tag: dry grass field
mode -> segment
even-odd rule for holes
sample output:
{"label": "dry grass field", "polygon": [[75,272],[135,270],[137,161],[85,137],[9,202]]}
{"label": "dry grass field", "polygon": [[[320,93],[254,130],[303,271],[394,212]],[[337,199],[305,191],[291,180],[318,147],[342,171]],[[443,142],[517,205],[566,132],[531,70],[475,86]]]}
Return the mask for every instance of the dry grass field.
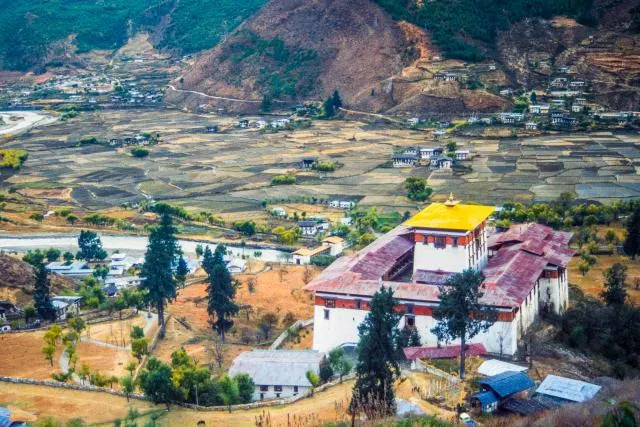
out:
{"label": "dry grass field", "polygon": [[[237,303],[250,309],[242,309],[234,319],[234,326],[227,336],[228,343],[225,347],[223,369],[229,367],[234,357],[242,351],[248,351],[265,341],[258,327],[259,320],[264,314],[273,313],[278,317],[278,323],[270,334],[270,341],[289,325],[283,321],[287,315],[295,320],[305,320],[313,317],[313,301],[311,295],[301,290],[305,283],[319,273],[318,268],[298,266],[275,266],[254,275],[245,274],[233,276],[241,283],[236,296]],[[180,290],[176,301],[168,305],[168,312],[173,317],[168,326],[165,340],[160,341],[153,355],[168,361],[172,352],[182,346],[201,363],[216,365],[211,351],[214,335],[208,323],[209,319],[206,309],[206,284],[195,284]],[[248,283],[249,277],[255,280],[255,291],[250,293]],[[308,333],[301,348],[307,344],[312,334]],[[243,340],[244,336],[249,338],[247,344]]]}
{"label": "dry grass field", "polygon": [[574,256],[569,265],[570,282],[576,285],[588,295],[598,297],[603,289],[604,280],[603,272],[617,262],[627,266],[628,270],[627,289],[628,298],[631,302],[640,303],[640,289],[635,289],[635,281],[640,279],[640,261],[632,261],[627,257],[616,255],[598,255],[596,264],[583,276],[577,269],[580,259]]}
{"label": "dry grass field", "polygon": [[0,359],[0,376],[8,376],[51,380],[51,374],[55,372],[60,372],[58,365],[58,361],[63,346],[59,345],[53,360],[53,366],[46,360],[41,352],[43,345],[43,339],[44,331],[37,332],[6,334],[0,334],[0,346],[3,355]]}

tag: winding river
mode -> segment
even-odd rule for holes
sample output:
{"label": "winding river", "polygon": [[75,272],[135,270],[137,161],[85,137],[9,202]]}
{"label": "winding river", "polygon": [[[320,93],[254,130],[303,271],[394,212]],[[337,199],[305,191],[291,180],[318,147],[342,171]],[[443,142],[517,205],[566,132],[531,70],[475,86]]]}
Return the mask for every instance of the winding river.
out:
{"label": "winding river", "polygon": [[[23,252],[30,249],[43,249],[54,247],[64,251],[68,250],[74,253],[78,250],[77,241],[77,234],[59,233],[50,233],[52,234],[0,236],[0,251],[11,252]],[[134,256],[143,256],[148,240],[146,236],[112,235],[105,234],[100,236],[104,249],[111,253],[116,250]],[[253,258],[268,262],[284,262],[290,258],[290,253],[282,250],[267,248],[256,248],[227,245],[227,250],[232,252],[233,256],[239,257],[243,256]],[[197,244],[208,245],[214,250],[217,243],[211,243],[188,240],[178,240],[179,244],[185,254],[194,258]],[[260,255],[256,256],[258,251]]]}

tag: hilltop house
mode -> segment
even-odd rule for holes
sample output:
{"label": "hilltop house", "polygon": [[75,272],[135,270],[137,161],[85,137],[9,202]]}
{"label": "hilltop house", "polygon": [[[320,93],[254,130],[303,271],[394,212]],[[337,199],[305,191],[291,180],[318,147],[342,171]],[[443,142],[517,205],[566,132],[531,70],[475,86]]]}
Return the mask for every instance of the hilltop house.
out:
{"label": "hilltop house", "polygon": [[456,150],[455,153],[455,159],[458,160],[466,160],[468,159],[470,155],[470,151],[468,150]]}
{"label": "hilltop house", "polygon": [[531,121],[526,123],[525,124],[525,129],[528,130],[537,130],[538,128],[538,127],[537,123]]}
{"label": "hilltop house", "polygon": [[300,229],[303,237],[311,237],[315,236],[319,232],[323,232],[328,230],[329,224],[325,221],[309,220],[305,220],[307,221],[302,221],[298,222],[298,226]]}
{"label": "hilltop house", "polygon": [[430,159],[430,165],[432,169],[449,169],[452,167],[453,163],[453,159],[447,156],[442,155],[438,155]]}
{"label": "hilltop house", "polygon": [[441,155],[444,151],[444,148],[440,147],[426,147],[424,148],[420,148],[419,153],[420,151],[420,160],[428,160],[435,156]]}
{"label": "hilltop house", "polygon": [[9,321],[17,319],[23,316],[23,311],[19,309],[19,308],[9,301],[5,300],[0,300],[0,323]]}
{"label": "hilltop house", "polygon": [[498,310],[498,319],[488,330],[477,335],[469,344],[482,344],[488,353],[515,354],[520,340],[538,316],[541,306],[558,313],[564,312],[568,303],[568,281],[567,266],[573,254],[568,245],[572,233],[560,232],[539,224],[514,225],[505,232],[489,234],[486,221],[496,208],[490,206],[464,205],[451,198],[445,203],[433,203],[415,216],[378,239],[357,253],[339,258],[304,288],[315,293],[313,349],[320,351],[328,351],[338,346],[354,346],[358,340],[358,326],[366,317],[371,296],[383,286],[391,288],[403,314],[399,327],[416,328],[425,346],[435,346],[439,343],[431,330],[436,324],[432,314],[439,301],[439,286],[451,276],[471,267],[483,272],[485,290],[480,302]]}
{"label": "hilltop house", "polygon": [[306,393],[312,386],[307,377],[307,372],[311,371],[317,374],[324,354],[320,352],[311,350],[254,350],[250,352],[243,352],[235,358],[229,371],[230,376],[242,373],[248,374],[253,380],[255,384],[254,401],[269,399],[287,398]]}
{"label": "hilltop house", "polygon": [[524,120],[524,114],[522,113],[512,113],[507,112],[505,113],[500,113],[499,118],[501,123],[506,124],[513,124],[518,123]]}

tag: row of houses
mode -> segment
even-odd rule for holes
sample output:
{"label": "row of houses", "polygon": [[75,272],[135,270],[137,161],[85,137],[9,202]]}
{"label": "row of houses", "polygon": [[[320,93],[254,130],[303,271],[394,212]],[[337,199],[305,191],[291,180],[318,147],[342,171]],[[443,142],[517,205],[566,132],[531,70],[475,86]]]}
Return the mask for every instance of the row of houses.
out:
{"label": "row of houses", "polygon": [[455,150],[453,156],[444,155],[444,147],[427,147],[423,148],[413,147],[408,147],[401,153],[394,154],[392,158],[392,164],[394,168],[413,167],[417,166],[418,164],[427,165],[435,169],[450,169],[455,162],[470,159],[470,150]]}
{"label": "row of houses", "polygon": [[287,118],[281,118],[268,122],[264,119],[260,119],[253,121],[248,120],[250,119],[242,119],[237,122],[237,127],[244,129],[252,128],[261,129],[271,128],[272,129],[283,129],[289,127],[291,124],[291,119]]}

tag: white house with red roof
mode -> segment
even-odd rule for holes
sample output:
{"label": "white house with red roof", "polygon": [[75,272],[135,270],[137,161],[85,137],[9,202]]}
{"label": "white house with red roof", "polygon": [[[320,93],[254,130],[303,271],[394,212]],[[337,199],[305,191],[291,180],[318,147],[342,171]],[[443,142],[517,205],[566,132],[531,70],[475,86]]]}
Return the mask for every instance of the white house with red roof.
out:
{"label": "white house with red roof", "polygon": [[568,302],[568,288],[567,265],[573,254],[568,245],[572,233],[560,232],[539,224],[514,225],[507,232],[490,234],[487,225],[488,217],[494,212],[495,207],[460,204],[451,197],[446,203],[433,203],[415,216],[353,255],[341,257],[305,287],[315,293],[313,349],[326,352],[338,346],[355,345],[358,340],[358,328],[367,314],[371,297],[382,285],[392,289],[402,315],[399,328],[417,328],[424,346],[435,346],[439,344],[431,330],[436,323],[432,312],[439,302],[439,288],[451,276],[468,268],[481,270],[485,278],[481,302],[494,307],[499,313],[497,321],[487,331],[474,337],[469,343],[482,345],[489,353],[515,354],[521,339],[543,308],[560,313],[566,309]]}

